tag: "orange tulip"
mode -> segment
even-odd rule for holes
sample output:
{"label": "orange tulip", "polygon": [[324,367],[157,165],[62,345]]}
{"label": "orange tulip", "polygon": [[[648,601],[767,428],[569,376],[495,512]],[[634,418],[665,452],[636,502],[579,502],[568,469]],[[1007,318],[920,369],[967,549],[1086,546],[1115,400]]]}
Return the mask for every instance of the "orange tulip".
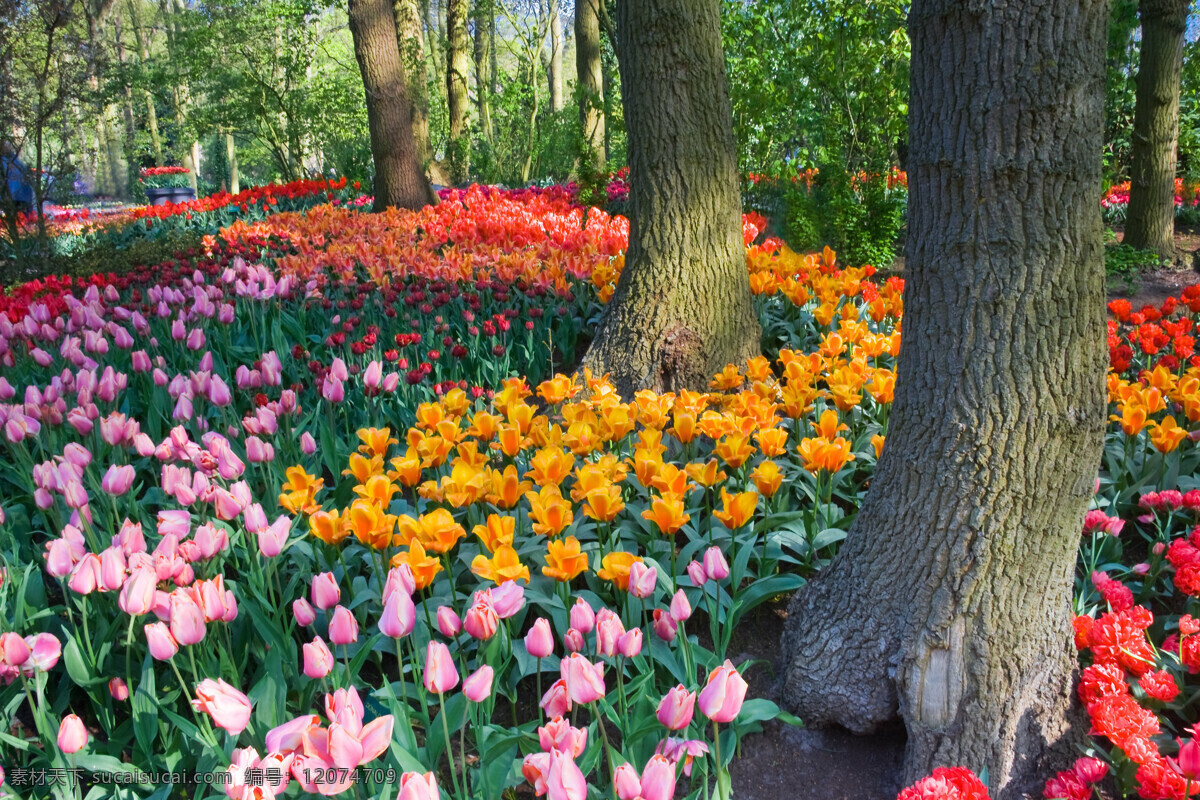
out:
{"label": "orange tulip", "polygon": [[768,498],[772,497],[780,487],[784,476],[775,461],[765,460],[758,465],[751,473],[750,477],[758,490],[763,496]]}
{"label": "orange tulip", "polygon": [[533,531],[540,535],[551,537],[558,535],[573,521],[573,513],[570,503],[564,500],[558,486],[552,484],[542,488],[539,492],[526,492],[525,496],[531,505],[530,516],[534,521]]}
{"label": "orange tulip", "polygon": [[561,582],[569,582],[588,569],[588,555],[582,552],[579,541],[573,536],[568,536],[561,540],[550,540],[545,558],[546,566],[542,568],[542,573],[548,577]]}
{"label": "orange tulip", "polygon": [[695,437],[697,431],[696,426],[697,421],[695,413],[682,410],[677,406],[673,413],[673,426],[670,432],[677,440],[684,444],[690,443]]}
{"label": "orange tulip", "polygon": [[444,408],[438,403],[430,402],[418,404],[415,413],[417,426],[431,433],[436,430],[438,424],[443,421],[446,417]]}
{"label": "orange tulip", "polygon": [[723,370],[715,375],[709,384],[710,388],[722,391],[727,391],[739,388],[744,382],[744,378],[740,373],[737,366],[733,364],[727,364]]}
{"label": "orange tulip", "polygon": [[735,469],[739,468],[755,453],[755,448],[749,444],[748,436],[741,434],[730,434],[719,441],[713,450],[726,464]]}
{"label": "orange tulip", "polygon": [[365,484],[353,487],[353,492],[363,499],[386,507],[391,501],[392,496],[399,490],[386,475],[378,474],[370,477]]}
{"label": "orange tulip", "polygon": [[586,500],[581,509],[585,515],[596,521],[611,522],[625,506],[619,486],[608,483],[603,487],[591,489],[585,496]]}
{"label": "orange tulip", "polygon": [[767,430],[763,430],[758,433],[756,437],[760,449],[764,456],[771,457],[776,457],[782,455],[786,452],[786,443],[788,435],[787,431],[782,428],[772,428]]}
{"label": "orange tulip", "polygon": [[503,471],[491,470],[491,491],[487,496],[487,501],[503,509],[509,509],[514,508],[525,492],[532,488],[533,484],[527,480],[521,480],[516,467],[508,464]]}
{"label": "orange tulip", "polygon": [[360,428],[356,433],[362,443],[358,449],[363,455],[384,457],[390,444],[398,444],[398,440],[391,436],[391,428],[386,427],[382,428]]}
{"label": "orange tulip", "polygon": [[396,517],[387,514],[379,505],[363,500],[356,500],[349,509],[349,525],[355,536],[364,544],[374,549],[383,549],[391,544]]}
{"label": "orange tulip", "polygon": [[821,415],[818,422],[809,422],[817,433],[819,437],[831,441],[836,437],[840,431],[847,431],[849,426],[839,423],[837,413],[831,409],[826,409]]}
{"label": "orange tulip", "polygon": [[515,518],[508,516],[502,516],[495,514],[491,514],[487,517],[486,524],[474,526],[473,532],[481,541],[488,551],[495,552],[501,546],[511,546],[514,540],[515,524]]}
{"label": "orange tulip", "polygon": [[394,458],[389,462],[393,469],[387,473],[389,477],[407,487],[416,486],[421,480],[422,470],[420,457],[413,448],[409,448],[403,456]]}
{"label": "orange tulip", "polygon": [[315,511],[309,518],[310,531],[313,536],[330,545],[338,544],[349,535],[350,529],[339,516],[337,509],[328,512],[321,510]]}
{"label": "orange tulip", "polygon": [[407,563],[412,573],[416,590],[426,589],[432,582],[437,573],[443,569],[439,559],[427,556],[426,551],[418,539],[413,539],[408,551],[398,553],[391,558],[390,566],[397,567]]}
{"label": "orange tulip", "polygon": [[479,577],[492,581],[498,585],[507,581],[523,580],[528,584],[531,578],[529,568],[522,564],[515,550],[510,545],[500,545],[490,559],[481,554],[475,556],[471,565],[471,571]]}
{"label": "orange tulip", "polygon": [[480,410],[473,416],[471,426],[465,433],[483,442],[489,442],[496,436],[500,425],[504,422],[502,417]]}
{"label": "orange tulip", "polygon": [[460,462],[453,466],[450,475],[443,478],[440,487],[444,499],[454,508],[460,508],[471,504],[484,497],[490,486],[489,476],[487,472],[475,468],[466,463]]}
{"label": "orange tulip", "polygon": [[754,515],[759,497],[757,492],[752,491],[730,494],[726,489],[721,488],[721,498],[723,506],[723,511],[714,511],[713,515],[732,531],[746,524]]}
{"label": "orange tulip", "polygon": [[575,381],[574,377],[560,374],[556,374],[553,378],[542,382],[537,388],[537,394],[549,405],[556,405],[567,399],[574,398],[583,388]]}
{"label": "orange tulip", "polygon": [[497,432],[496,441],[491,446],[498,449],[505,455],[511,458],[517,456],[522,450],[524,446],[524,436],[517,425],[500,425]]}
{"label": "orange tulip", "polygon": [[690,487],[687,471],[679,469],[674,463],[664,463],[651,480],[651,486],[665,494],[685,495]]}
{"label": "orange tulip", "polygon": [[587,462],[574,471],[575,482],[570,493],[571,499],[575,502],[581,502],[589,492],[598,489],[606,489],[612,481],[597,463]]}
{"label": "orange tulip", "polygon": [[1164,454],[1173,451],[1188,434],[1187,430],[1177,425],[1176,421],[1173,416],[1168,415],[1163,420],[1152,427],[1149,433],[1149,437],[1155,449]]}
{"label": "orange tulip", "polygon": [[872,436],[870,440],[875,452],[877,460],[881,455],[884,444],[885,436],[877,434]]}
{"label": "orange tulip", "polygon": [[707,489],[727,479],[727,474],[719,468],[719,462],[714,458],[703,464],[690,463],[685,466],[686,473],[694,481]]}
{"label": "orange tulip", "polygon": [[420,540],[429,551],[440,554],[448,552],[462,538],[466,535],[464,528],[456,522],[450,512],[443,508],[438,508],[421,516],[420,520],[421,532]]}
{"label": "orange tulip", "polygon": [[559,447],[546,447],[537,451],[530,461],[530,470],[534,483],[540,486],[559,485],[574,467],[575,457]]}
{"label": "orange tulip", "polygon": [[635,404],[637,409],[636,418],[646,429],[657,430],[661,431],[669,421],[669,413],[675,399],[674,394],[668,393],[660,395],[650,390],[641,390],[635,394]]}
{"label": "orange tulip", "polygon": [[674,535],[684,524],[690,520],[690,515],[686,514],[683,498],[678,495],[668,494],[664,496],[651,496],[651,507],[641,512],[642,517],[655,523],[663,535]]}

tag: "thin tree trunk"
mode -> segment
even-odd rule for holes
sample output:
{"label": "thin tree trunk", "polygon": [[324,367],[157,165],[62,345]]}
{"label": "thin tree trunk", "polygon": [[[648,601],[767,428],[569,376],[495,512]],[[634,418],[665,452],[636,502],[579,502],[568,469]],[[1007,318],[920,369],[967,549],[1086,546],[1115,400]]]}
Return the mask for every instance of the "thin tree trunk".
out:
{"label": "thin tree trunk", "polygon": [[1178,255],[1173,241],[1175,205],[1176,150],[1179,131],[1179,115],[1184,37],[1190,0],[1141,0],[1139,8],[1142,34],[1137,79],[1132,151],[1131,184],[1124,242],[1135,247],[1154,251],[1164,258],[1175,259]]}
{"label": "thin tree trunk", "polygon": [[560,0],[548,0],[548,9],[551,50],[548,68],[548,77],[551,112],[556,113],[564,109],[562,69],[563,53],[564,45],[560,11]]}
{"label": "thin tree trunk", "polygon": [[[619,5],[619,60],[628,137],[631,187],[629,244],[624,268],[597,334],[582,363],[596,374],[610,373],[617,390],[626,398],[642,387],[661,392],[705,388],[712,376],[730,362],[741,363],[760,352],[761,331],[753,307],[745,261],[735,143],[722,48],[718,0],[664,0],[655,4],[624,2]],[[687,63],[686,78],[681,77],[680,63]]]}
{"label": "thin tree trunk", "polygon": [[424,34],[420,11],[415,0],[395,0],[393,5],[397,35],[404,70],[408,80],[408,95],[411,107],[413,133],[418,159],[424,165],[429,163],[432,158],[429,128],[429,108]]}
{"label": "thin tree trunk", "polygon": [[493,0],[476,0],[475,7],[474,56],[476,75],[476,93],[481,132],[485,140],[490,144],[493,140],[491,109],[491,93],[492,78],[490,74],[492,60],[490,50],[489,32],[494,24]]}
{"label": "thin tree trunk", "polygon": [[232,132],[227,131],[225,135],[226,155],[229,173],[228,177],[229,183],[229,192],[232,194],[238,194],[240,190],[240,178],[235,140]]}
{"label": "thin tree trunk", "polygon": [[406,91],[407,85],[397,43],[393,9],[390,0],[350,0],[348,18],[356,55],[364,85],[375,172],[374,185],[374,210],[381,211],[388,207],[418,208],[437,202],[419,164],[413,139],[411,113]]}
{"label": "thin tree trunk", "polygon": [[586,171],[595,171],[605,164],[605,151],[604,80],[601,59],[599,9],[600,0],[576,0],[575,24],[576,54],[580,106],[579,111],[584,143],[585,162],[583,166]]}
{"label": "thin tree trunk", "polygon": [[[149,132],[156,165],[160,166],[164,165],[162,144],[158,126],[156,109],[154,99],[151,93],[147,89],[144,93],[147,112],[147,125]],[[140,61],[143,64],[149,60],[149,49],[148,44],[144,36],[134,0],[129,0],[127,5],[129,9]]]}
{"label": "thin tree trunk", "polygon": [[968,5],[937,0],[915,0],[910,13],[911,65],[908,268],[901,353],[887,439],[866,499],[836,559],[792,599],[784,638],[785,702],[810,725],[837,724],[862,733],[899,716],[907,728],[906,784],[939,766],[964,765],[987,772],[992,798],[1004,800],[1041,793],[1041,783],[1067,760],[1085,731],[1071,702],[1076,659],[1072,642],[1071,601],[1080,527],[1098,469],[1106,421],[1104,278],[1099,204],[1107,2],[1103,0],[996,0]]}
{"label": "thin tree trunk", "polygon": [[451,180],[456,184],[465,182],[469,178],[470,145],[468,88],[471,58],[467,30],[468,5],[466,0],[448,0],[446,9],[447,39],[447,67],[446,79],[449,126],[448,158]]}

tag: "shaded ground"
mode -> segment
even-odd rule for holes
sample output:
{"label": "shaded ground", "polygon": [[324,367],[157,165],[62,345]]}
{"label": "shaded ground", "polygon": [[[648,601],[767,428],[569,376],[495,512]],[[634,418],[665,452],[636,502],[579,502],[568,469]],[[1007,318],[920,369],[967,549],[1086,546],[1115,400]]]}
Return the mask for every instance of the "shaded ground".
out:
{"label": "shaded ground", "polygon": [[[797,728],[777,722],[764,724],[764,733],[746,737],[731,767],[734,797],[740,800],[776,800],[781,797],[803,800],[894,800],[899,790],[904,744],[903,726],[876,736],[855,736],[841,729],[825,730]],[[747,659],[764,662],[750,666],[746,676],[752,688],[748,696],[763,697],[779,702],[779,680],[783,673],[779,645],[785,618],[786,601],[762,605],[739,625],[730,650],[738,664]]]}
{"label": "shaded ground", "polygon": [[[1174,235],[1175,244],[1182,254],[1176,266],[1140,273],[1132,292],[1119,284],[1109,286],[1109,298],[1125,297],[1129,299],[1136,310],[1144,305],[1159,305],[1169,297],[1179,295],[1183,288],[1200,282],[1200,229],[1188,228],[1178,228]],[[1117,241],[1123,240],[1123,230],[1116,230]]]}

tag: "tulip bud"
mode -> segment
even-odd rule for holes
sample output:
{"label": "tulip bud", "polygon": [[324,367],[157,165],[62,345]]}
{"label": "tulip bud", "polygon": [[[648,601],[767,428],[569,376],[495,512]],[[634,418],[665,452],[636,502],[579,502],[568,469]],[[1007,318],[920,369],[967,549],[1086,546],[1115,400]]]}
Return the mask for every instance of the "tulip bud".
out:
{"label": "tulip bud", "polygon": [[333,668],[334,662],[332,654],[322,639],[318,636],[310,643],[304,644],[302,648],[303,656],[303,671],[305,675],[313,679],[321,679],[328,675]]}
{"label": "tulip bud", "polygon": [[329,626],[329,633],[330,641],[334,644],[347,645],[356,641],[358,637],[358,624],[353,614],[345,606],[337,605],[334,610]]}
{"label": "tulip bud", "polygon": [[109,681],[108,686],[111,696],[119,702],[123,702],[129,698],[129,691],[128,687],[123,679],[119,677],[114,677]]}
{"label": "tulip bud", "polygon": [[671,601],[669,609],[672,620],[678,623],[686,621],[692,615],[692,608],[685,593],[681,590],[677,590]]}
{"label": "tulip bud", "polygon": [[88,741],[88,733],[81,719],[76,714],[68,714],[61,722],[57,738],[58,747],[63,753],[72,754],[77,752],[85,747]]}
{"label": "tulip bud", "polygon": [[311,587],[311,596],[313,605],[322,610],[326,610],[335,606],[340,602],[340,590],[332,572],[325,572],[314,576]]}
{"label": "tulip bud", "polygon": [[473,702],[481,702],[491,695],[494,672],[492,667],[484,665],[463,681],[463,693]]}
{"label": "tulip bud", "polygon": [[570,627],[578,630],[581,634],[585,634],[589,633],[593,630],[595,622],[595,613],[587,602],[580,596],[570,610]]}
{"label": "tulip bud", "polygon": [[525,645],[528,653],[535,658],[545,658],[553,653],[553,637],[549,622],[543,618],[538,618],[524,638]]}
{"label": "tulip bud", "polygon": [[461,631],[463,626],[461,620],[454,610],[447,606],[441,606],[437,609],[436,616],[437,625],[440,632],[445,636],[452,639],[458,635]]}
{"label": "tulip bud", "polygon": [[452,657],[446,645],[439,642],[431,641],[428,644],[423,679],[427,691],[439,694],[452,690],[459,683],[459,675],[454,665]]}
{"label": "tulip bud", "polygon": [[703,556],[703,563],[706,574],[710,580],[722,580],[730,575],[730,570],[729,565],[722,551],[718,547],[714,546],[707,549]]}

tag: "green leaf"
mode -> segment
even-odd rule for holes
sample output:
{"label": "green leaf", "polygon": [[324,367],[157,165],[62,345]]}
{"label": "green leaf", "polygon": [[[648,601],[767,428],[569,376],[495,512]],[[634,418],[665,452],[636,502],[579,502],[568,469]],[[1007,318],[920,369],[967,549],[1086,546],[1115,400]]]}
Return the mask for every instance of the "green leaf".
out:
{"label": "green leaf", "polygon": [[69,676],[74,683],[82,687],[89,687],[102,682],[101,678],[93,677],[74,636],[70,636],[63,650],[63,659]]}
{"label": "green leaf", "polygon": [[144,659],[140,679],[131,699],[135,737],[143,755],[147,758],[153,758],[153,748],[158,732],[158,703],[156,698],[154,659],[147,653]]}

